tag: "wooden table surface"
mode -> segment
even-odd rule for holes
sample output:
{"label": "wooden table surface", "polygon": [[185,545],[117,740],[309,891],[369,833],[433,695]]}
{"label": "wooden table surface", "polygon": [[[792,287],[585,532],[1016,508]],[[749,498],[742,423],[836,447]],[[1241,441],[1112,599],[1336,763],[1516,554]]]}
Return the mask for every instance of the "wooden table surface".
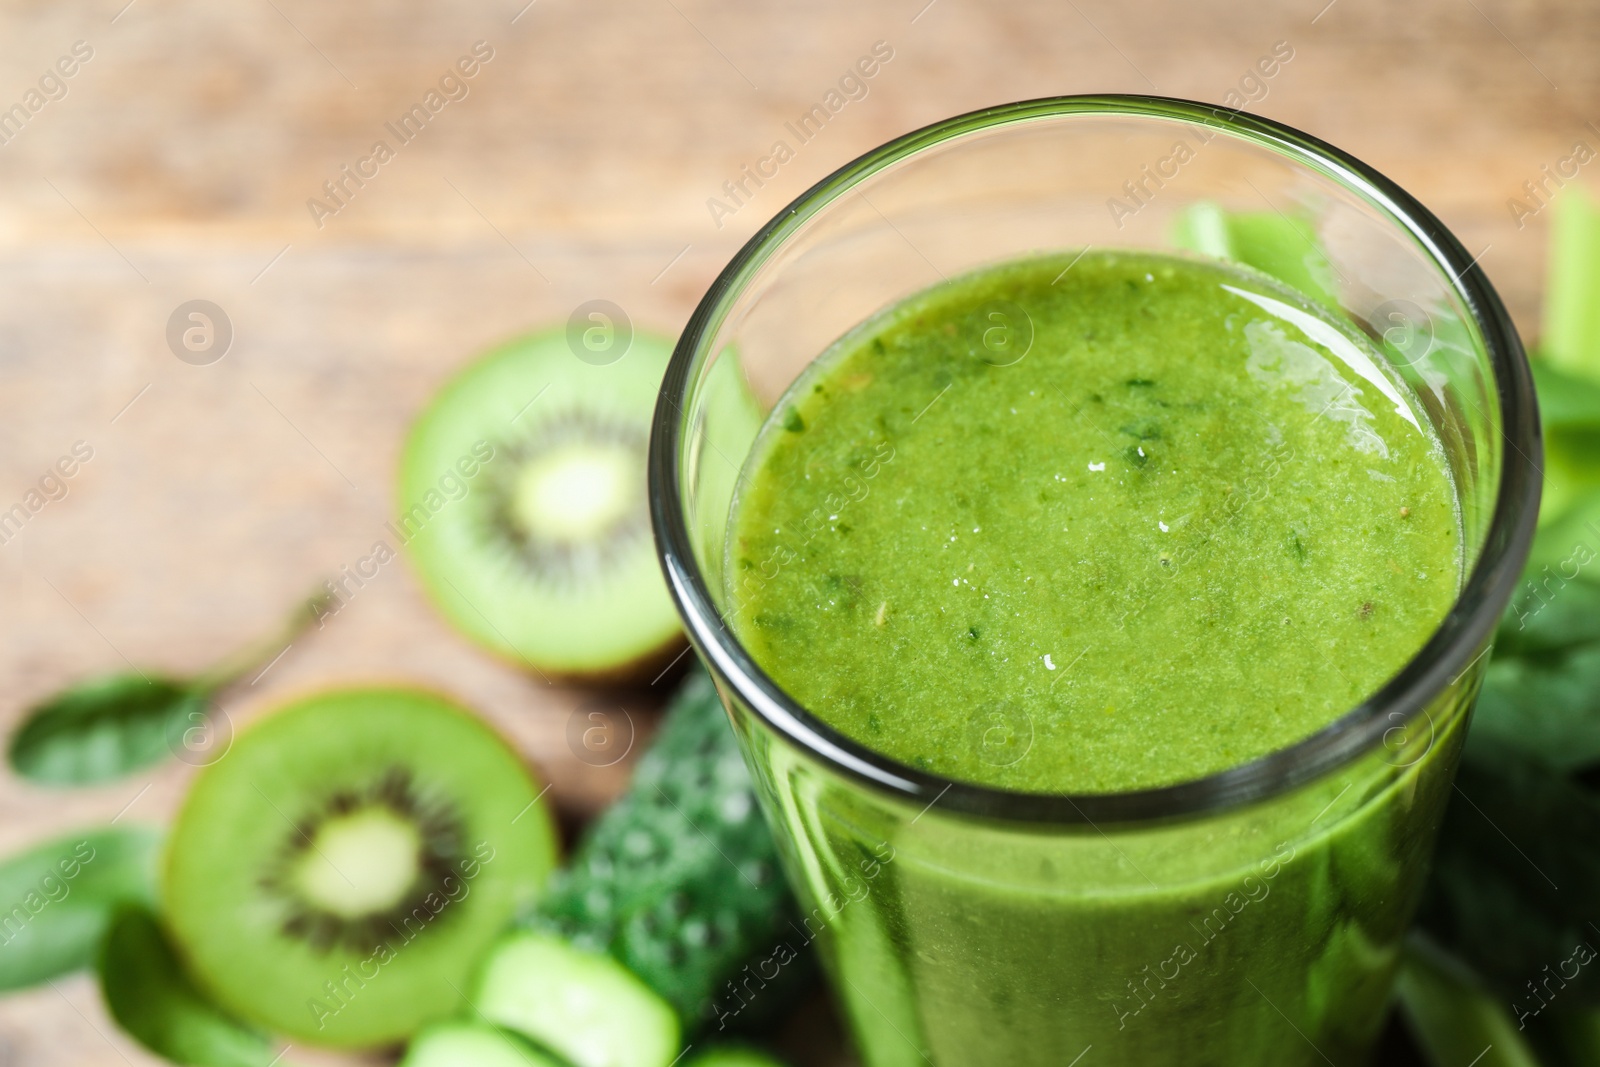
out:
{"label": "wooden table surface", "polygon": [[[1310,131],[1361,156],[1421,197],[1476,252],[1527,333],[1536,329],[1545,237],[1542,215],[1518,225],[1507,202],[1582,141],[1600,150],[1600,9],[1581,0],[1328,0],[1117,3],[1110,0],[734,2],[730,0],[496,0],[323,4],[300,0],[11,0],[0,7],[0,109],[20,101],[73,48],[92,53],[0,150],[0,511],[17,501],[80,440],[94,457],[0,552],[0,726],[64,682],[128,665],[187,672],[264,633],[311,586],[367,553],[391,512],[398,442],[439,382],[487,343],[531,325],[562,322],[581,301],[606,297],[644,325],[674,332],[736,246],[795,193],[857,153],[931,120],[987,104],[1069,92],[1154,92],[1220,102],[1278,41],[1295,53],[1252,109]],[[357,679],[406,679],[444,688],[484,711],[524,748],[575,820],[616,792],[626,768],[590,769],[565,748],[565,720],[586,694],[533,681],[469,646],[430,610],[405,562],[387,565],[345,608],[224,705],[235,727],[294,690]],[[0,1067],[152,1062],[108,1024],[91,981],[80,977],[0,1000]],[[159,822],[174,809],[191,770],[180,763],[100,789],[55,794],[0,776],[0,851],[112,815]],[[870,85],[738,212],[716,220],[706,203],[880,40],[894,52]],[[180,362],[165,342],[168,315],[191,298],[220,304],[234,327],[230,351],[210,366]],[[401,146],[386,130],[480,40],[493,55],[418,136]],[[306,203],[382,138],[399,147],[337,212],[317,219]]]}

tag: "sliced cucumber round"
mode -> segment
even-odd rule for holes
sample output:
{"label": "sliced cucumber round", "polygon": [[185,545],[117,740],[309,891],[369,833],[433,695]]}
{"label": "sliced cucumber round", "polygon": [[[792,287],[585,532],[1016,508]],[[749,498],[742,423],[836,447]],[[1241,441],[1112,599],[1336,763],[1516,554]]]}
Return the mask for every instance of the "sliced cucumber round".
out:
{"label": "sliced cucumber round", "polygon": [[472,1000],[480,1018],[522,1034],[577,1067],[669,1067],[682,1052],[679,1020],[672,1008],[608,954],[581,950],[553,936],[521,931],[504,938],[489,954]]}
{"label": "sliced cucumber round", "polygon": [[471,1022],[449,1022],[434,1026],[415,1037],[398,1067],[564,1067],[522,1040],[495,1027]]}

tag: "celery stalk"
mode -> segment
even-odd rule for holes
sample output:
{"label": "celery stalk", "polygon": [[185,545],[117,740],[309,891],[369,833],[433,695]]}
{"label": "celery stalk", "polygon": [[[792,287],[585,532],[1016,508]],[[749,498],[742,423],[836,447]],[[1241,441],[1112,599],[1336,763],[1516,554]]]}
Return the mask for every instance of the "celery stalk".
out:
{"label": "celery stalk", "polygon": [[1177,218],[1172,236],[1176,246],[1205,255],[1242,263],[1278,279],[1308,297],[1332,307],[1338,307],[1330,263],[1310,219],[1275,211],[1253,212],[1228,212],[1211,202],[1202,201],[1192,204]]}
{"label": "celery stalk", "polygon": [[1583,187],[1574,185],[1563,190],[1553,199],[1546,300],[1541,349],[1543,357],[1559,369],[1600,382],[1600,205]]}

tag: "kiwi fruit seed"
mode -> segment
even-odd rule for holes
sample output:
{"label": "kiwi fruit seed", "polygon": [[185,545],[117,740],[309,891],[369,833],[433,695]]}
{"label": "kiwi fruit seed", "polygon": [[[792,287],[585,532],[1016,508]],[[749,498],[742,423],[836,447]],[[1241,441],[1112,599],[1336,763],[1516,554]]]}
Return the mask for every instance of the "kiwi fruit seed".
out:
{"label": "kiwi fruit seed", "polygon": [[173,940],[193,978],[235,1014],[306,1042],[341,1047],[373,1046],[395,1041],[464,1008],[460,993],[479,959],[512,917],[536,899],[556,861],[556,836],[540,791],[517,755],[483,722],[439,696],[408,689],[346,689],[315,695],[289,705],[241,733],[227,755],[198,774],[175,824],[164,861],[163,906]]}
{"label": "kiwi fruit seed", "polygon": [[576,357],[562,330],[521,337],[493,350],[451,380],[412,427],[401,464],[397,534],[402,539],[430,595],[453,624],[486,647],[545,675],[576,680],[627,682],[655,673],[680,653],[682,631],[656,560],[647,507],[646,466],[650,421],[672,346],[666,339],[635,332],[622,358],[601,366]]}

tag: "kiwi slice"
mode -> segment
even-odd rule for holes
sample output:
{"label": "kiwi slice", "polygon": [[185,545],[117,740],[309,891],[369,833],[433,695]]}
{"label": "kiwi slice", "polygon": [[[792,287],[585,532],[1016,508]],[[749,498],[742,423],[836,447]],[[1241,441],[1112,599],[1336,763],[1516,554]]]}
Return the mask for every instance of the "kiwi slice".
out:
{"label": "kiwi slice", "polygon": [[556,861],[555,834],[539,790],[518,757],[480,720],[438,696],[406,689],[350,689],[322,693],[291,704],[240,734],[227,756],[205,768],[194,782],[171,834],[164,872],[163,903],[173,939],[194,979],[237,1015],[307,1042],[344,1047],[385,1044],[464,1008],[465,984],[479,958],[515,913],[536,899]]}
{"label": "kiwi slice", "polygon": [[673,344],[665,339],[636,332],[622,357],[601,366],[577,357],[562,330],[521,337],[496,348],[451,380],[417,421],[403,450],[396,535],[404,542],[430,595],[454,625],[491,650],[552,676],[623,682],[661,668],[681,651],[682,633],[656,559],[647,508],[646,465],[650,420]]}

